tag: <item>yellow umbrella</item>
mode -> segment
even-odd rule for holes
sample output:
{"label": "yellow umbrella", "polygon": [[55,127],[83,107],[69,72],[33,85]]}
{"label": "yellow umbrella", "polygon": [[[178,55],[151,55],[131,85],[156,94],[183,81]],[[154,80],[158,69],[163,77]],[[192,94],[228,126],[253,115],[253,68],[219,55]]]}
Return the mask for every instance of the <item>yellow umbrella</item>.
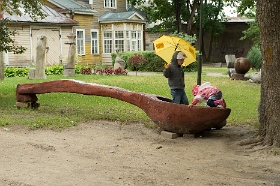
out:
{"label": "yellow umbrella", "polygon": [[186,66],[196,61],[196,58],[195,49],[192,45],[181,38],[169,36],[165,36],[165,35],[157,39],[153,42],[155,49],[155,53],[168,63],[170,63],[173,55],[175,51],[181,51],[185,53],[187,57],[184,60],[183,66]]}

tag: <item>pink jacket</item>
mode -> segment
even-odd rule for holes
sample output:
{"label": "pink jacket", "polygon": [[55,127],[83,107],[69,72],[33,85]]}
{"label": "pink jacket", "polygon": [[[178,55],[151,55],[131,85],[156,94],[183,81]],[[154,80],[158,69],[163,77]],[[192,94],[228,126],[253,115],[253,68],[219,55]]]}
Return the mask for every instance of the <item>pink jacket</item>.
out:
{"label": "pink jacket", "polygon": [[208,100],[209,97],[214,94],[218,93],[220,90],[220,89],[214,86],[208,86],[204,88],[203,88],[200,90],[199,90],[197,94],[194,98],[192,102],[192,105],[196,105],[198,103],[203,101],[204,100]]}

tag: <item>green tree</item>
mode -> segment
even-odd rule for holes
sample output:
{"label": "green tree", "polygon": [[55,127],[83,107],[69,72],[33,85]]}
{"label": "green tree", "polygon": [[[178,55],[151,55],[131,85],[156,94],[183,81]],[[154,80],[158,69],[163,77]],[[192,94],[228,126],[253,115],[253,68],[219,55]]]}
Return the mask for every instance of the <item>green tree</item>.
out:
{"label": "green tree", "polygon": [[[204,32],[210,33],[211,39],[209,44],[211,48],[213,42],[216,36],[223,32],[224,27],[220,21],[225,17],[222,13],[223,7],[223,0],[213,0],[208,2],[207,0],[150,0],[146,3],[142,0],[130,0],[129,2],[133,5],[137,5],[139,9],[143,11],[148,14],[148,23],[159,23],[154,26],[151,30],[158,31],[166,31],[171,33],[175,31],[179,33],[182,32],[186,33],[191,36],[199,34],[195,33],[192,33],[194,25],[199,32],[199,25],[200,23],[199,18],[200,6],[199,6],[202,1],[204,2],[203,11],[203,24],[202,28]],[[183,31],[181,27],[181,21],[187,23],[186,30]],[[210,60],[211,56],[209,55],[211,51],[210,49],[206,59]],[[204,50],[204,47],[201,47],[204,58],[206,57]],[[204,42],[201,43],[204,45]]]}
{"label": "green tree", "polygon": [[10,21],[7,19],[3,19],[3,12],[5,12],[11,15],[14,14],[20,15],[27,14],[34,20],[44,18],[44,14],[41,10],[42,4],[40,1],[36,0],[11,0],[13,1],[7,0],[0,0],[0,26],[1,24],[0,31],[0,80],[4,80],[4,65],[3,52],[9,52],[20,53],[24,52],[24,48],[20,46],[16,46],[14,45],[14,41],[11,37],[17,33],[14,31],[9,31],[7,28],[7,23]]}
{"label": "green tree", "polygon": [[244,36],[240,38],[242,40],[247,39],[247,38],[252,40],[254,48],[255,47],[259,47],[260,43],[260,31],[257,21],[252,22],[248,23],[249,27],[248,29],[243,31]]}
{"label": "green tree", "polygon": [[[223,0],[218,0],[209,2],[208,4],[206,0],[205,1],[203,5],[202,26],[202,32],[205,33],[207,32],[210,36],[209,46],[208,54],[205,53],[204,44],[204,40],[202,37],[202,51],[203,59],[205,59],[205,61],[211,61],[212,45],[214,41],[219,35],[223,33],[224,29],[225,28],[223,23],[221,22],[223,21],[225,16],[222,12],[224,4],[223,5]],[[196,18],[195,25],[198,31],[199,29],[199,21],[200,11],[198,11],[199,13],[197,17]]]}
{"label": "green tree", "polygon": [[[239,15],[243,15],[249,18],[256,19],[256,0],[238,0],[240,1],[232,0],[225,0],[225,2],[226,4],[234,7],[239,7],[237,8],[237,12]],[[247,39],[247,38],[252,40],[253,42],[254,47],[259,47],[260,41],[260,34],[259,27],[257,21],[253,21],[255,22],[250,22],[248,23],[249,27],[247,30],[243,31],[244,36],[241,38],[240,39],[242,40]]]}
{"label": "green tree", "polygon": [[[182,20],[184,22],[188,21],[188,20],[190,13],[190,4],[191,6],[190,0],[171,0],[173,1],[167,0],[150,0],[146,3],[142,0],[129,0],[129,1],[133,6],[136,5],[141,10],[148,14],[148,22],[151,23],[160,23],[155,25],[152,29],[152,30],[157,31],[165,31],[172,32],[176,31],[178,32],[182,32],[181,24]],[[199,0],[194,0],[197,1]]]}

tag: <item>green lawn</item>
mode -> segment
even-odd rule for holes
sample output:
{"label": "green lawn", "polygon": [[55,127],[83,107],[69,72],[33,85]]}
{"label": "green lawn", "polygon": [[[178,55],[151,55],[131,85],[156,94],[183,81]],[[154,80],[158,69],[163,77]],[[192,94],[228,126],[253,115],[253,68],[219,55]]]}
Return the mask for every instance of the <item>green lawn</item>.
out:
{"label": "green lawn", "polygon": [[[39,100],[40,106],[38,110],[32,110],[28,108],[23,108],[19,109],[15,108],[16,84],[33,83],[62,79],[74,79],[84,81],[90,83],[96,83],[120,87],[137,92],[144,92],[159,95],[170,98],[170,91],[167,83],[167,79],[158,73],[154,76],[136,76],[133,72],[126,76],[119,76],[113,75],[109,76],[103,75],[77,75],[73,77],[55,76],[48,76],[46,80],[30,80],[26,77],[6,78],[0,84],[0,117],[0,126],[13,125],[22,125],[29,128],[46,128],[57,129],[75,125],[81,122],[89,122],[92,120],[104,120],[119,121],[125,124],[129,124],[133,122],[139,122],[152,127],[152,122],[140,108],[122,101],[110,98],[69,93],[52,93],[37,95]],[[256,84],[246,81],[234,80],[230,80],[226,74],[227,70],[225,67],[219,68],[207,67],[203,67],[202,72],[202,83],[208,81],[213,85],[218,86],[222,91],[228,107],[232,109],[231,113],[227,121],[228,125],[249,124],[254,126],[258,126],[258,114],[257,109],[260,96],[260,84]],[[196,84],[197,80],[197,72],[187,73],[185,77],[186,83],[186,91],[190,102],[193,97],[191,93],[192,86]],[[207,72],[215,72],[220,73],[224,76],[207,76]]]}

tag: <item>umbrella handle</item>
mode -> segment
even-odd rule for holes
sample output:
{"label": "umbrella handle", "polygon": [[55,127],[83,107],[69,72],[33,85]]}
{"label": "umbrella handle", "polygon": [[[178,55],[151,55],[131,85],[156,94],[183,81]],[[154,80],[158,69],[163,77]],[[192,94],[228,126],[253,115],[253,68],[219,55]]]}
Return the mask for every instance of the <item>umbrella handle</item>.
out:
{"label": "umbrella handle", "polygon": [[175,48],[174,51],[176,51],[179,44],[180,43],[178,43]]}

